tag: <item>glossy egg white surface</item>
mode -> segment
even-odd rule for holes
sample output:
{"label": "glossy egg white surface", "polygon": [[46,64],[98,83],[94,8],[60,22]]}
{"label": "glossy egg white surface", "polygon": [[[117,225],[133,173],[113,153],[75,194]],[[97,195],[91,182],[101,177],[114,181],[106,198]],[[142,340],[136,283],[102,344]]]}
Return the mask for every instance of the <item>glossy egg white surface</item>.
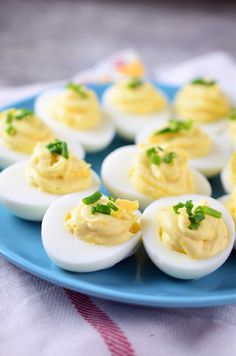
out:
{"label": "glossy egg white surface", "polygon": [[[0,173],[0,202],[4,205],[15,215],[21,218],[34,221],[41,221],[48,207],[56,200],[63,196],[61,195],[52,194],[40,190],[27,183],[25,172],[29,162],[29,160],[25,161],[19,162],[12,165]],[[100,179],[96,173],[92,170],[92,185],[83,192],[88,195],[100,188]]]}
{"label": "glossy egg white surface", "polygon": [[75,130],[62,123],[58,122],[49,116],[47,112],[47,107],[48,101],[54,96],[58,94],[64,90],[63,88],[55,89],[50,89],[39,95],[35,102],[35,111],[38,116],[43,119],[52,130],[59,136],[63,133],[70,139],[74,140],[80,143],[84,148],[88,152],[96,152],[101,150],[108,146],[114,138],[115,132],[114,126],[105,113],[102,110],[102,117],[101,122],[98,127],[88,130]]}
{"label": "glossy egg white surface", "polygon": [[64,226],[64,220],[67,212],[79,204],[82,198],[89,194],[82,192],[68,195],[54,202],[47,211],[42,222],[42,240],[44,248],[50,259],[58,266],[69,271],[80,272],[88,272],[95,271],[111,267],[134,253],[140,241],[141,236],[141,232],[139,232],[127,242],[118,245],[108,246],[94,244],[85,242],[79,239],[79,237],[72,235]]}
{"label": "glossy egg white surface", "polygon": [[230,193],[232,192],[234,187],[230,174],[230,164],[231,163],[227,162],[224,168],[221,173],[221,180],[223,187],[225,191],[225,192]]}
{"label": "glossy egg white surface", "polygon": [[[207,129],[203,129],[210,137],[212,141],[212,148],[209,154],[205,156],[191,159],[189,162],[191,167],[195,168],[207,177],[212,177],[220,173],[224,167],[226,162],[230,157],[232,150],[230,145],[220,137],[215,134]],[[160,129],[163,125],[163,123],[156,124],[154,123],[147,126],[141,131],[137,135],[135,139],[135,144],[146,143],[149,136],[154,132]],[[199,141],[199,146],[201,143]]]}
{"label": "glossy egg white surface", "polygon": [[202,128],[212,133],[212,134],[221,135],[225,133],[227,129],[228,123],[228,118],[223,118],[221,119],[211,123],[199,123]]}
{"label": "glossy egg white surface", "polygon": [[[104,184],[110,193],[116,197],[124,198],[128,199],[133,200],[137,199],[139,201],[140,209],[143,210],[156,199],[142,194],[135,189],[132,185],[129,178],[129,171],[131,167],[131,163],[135,156],[137,152],[137,146],[133,145],[124,146],[117,149],[108,155],[103,162],[101,169],[101,176]],[[197,193],[206,195],[210,196],[212,191],[210,185],[208,181],[201,173],[196,170],[192,168],[192,172],[194,176],[196,187]]]}
{"label": "glossy egg white surface", "polygon": [[[102,101],[104,109],[114,123],[114,124],[119,135],[125,139],[130,140],[134,140],[137,133],[141,130],[147,125],[151,123],[165,122],[169,119],[170,115],[170,108],[167,107],[166,109],[159,112],[155,114],[147,115],[135,115],[127,114],[113,107],[110,103],[110,92],[108,87],[103,96]],[[168,104],[168,100],[165,94],[159,90],[166,100]]]}
{"label": "glossy egg white surface", "polygon": [[[201,195],[183,195],[181,196],[164,198],[157,201],[148,206],[143,213],[141,220],[141,228],[145,250],[152,261],[160,270],[173,277],[183,279],[197,279],[205,276],[215,271],[227,260],[234,245],[235,239],[235,226],[232,217],[226,208],[218,201],[212,198]],[[228,231],[229,240],[227,248],[215,256],[207,259],[194,259],[186,255],[170,249],[163,244],[157,234],[158,230],[158,226],[156,217],[160,208],[167,206],[172,206],[180,202],[184,202],[188,200],[192,200],[194,204],[199,204],[203,199],[208,201],[210,207],[222,212],[222,217],[226,224]]]}

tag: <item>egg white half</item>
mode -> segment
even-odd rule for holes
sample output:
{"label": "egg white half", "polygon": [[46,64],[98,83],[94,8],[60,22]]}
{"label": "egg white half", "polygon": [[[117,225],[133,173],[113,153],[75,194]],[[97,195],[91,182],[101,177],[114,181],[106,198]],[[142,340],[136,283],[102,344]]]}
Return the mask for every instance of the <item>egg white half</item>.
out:
{"label": "egg white half", "polygon": [[[224,195],[218,198],[217,200],[222,204],[225,206],[226,201],[230,199],[230,194],[225,194],[227,195]],[[236,249],[236,242],[235,240],[234,249]],[[229,212],[230,214],[230,211]]]}
{"label": "egg white half", "polygon": [[[112,121],[113,121],[119,135],[124,138],[128,140],[134,140],[138,132],[143,129],[146,125],[151,123],[166,122],[170,116],[170,108],[167,107],[166,109],[160,111],[159,113],[147,115],[135,115],[127,114],[114,107],[110,104],[110,89],[108,88],[105,92],[103,96],[102,101],[104,109],[109,116]],[[166,99],[168,104],[168,99],[165,94],[158,89],[161,93]]]}
{"label": "egg white half", "polygon": [[[205,156],[197,158],[192,158],[189,162],[191,167],[195,168],[207,177],[211,177],[219,174],[225,165],[225,162],[229,159],[232,150],[230,145],[227,145],[224,140],[217,136],[213,133],[206,129],[203,130],[211,137],[212,143],[212,148],[209,154]],[[154,132],[160,129],[163,125],[163,123],[154,124],[154,123],[147,126],[141,131],[137,135],[135,139],[136,144],[147,143],[149,136]],[[199,141],[199,146],[201,143]]]}
{"label": "egg white half", "polygon": [[212,133],[212,134],[221,135],[225,133],[227,129],[228,123],[228,118],[223,118],[211,123],[199,123],[200,126],[202,126],[202,128]]}
{"label": "egg white half", "polygon": [[[101,169],[101,176],[104,184],[111,194],[115,196],[115,197],[126,198],[133,200],[137,199],[140,203],[140,207],[142,210],[156,199],[142,194],[137,191],[132,185],[129,178],[129,172],[131,167],[131,163],[137,153],[137,146],[133,145],[124,146],[117,149],[108,155],[103,162]],[[195,180],[196,188],[198,194],[211,195],[212,190],[210,185],[207,179],[199,172],[195,169],[191,168]]]}
{"label": "egg white half", "polygon": [[44,248],[50,259],[58,266],[64,269],[75,272],[88,272],[95,271],[111,267],[132,254],[136,249],[139,244],[141,236],[141,232],[139,232],[128,241],[119,245],[107,246],[94,244],[85,242],[70,233],[64,226],[64,220],[67,212],[80,203],[81,199],[87,195],[85,192],[68,195],[54,202],[47,211],[42,222],[42,240]]}
{"label": "egg white half", "polygon": [[[207,275],[215,271],[227,260],[234,245],[235,239],[235,226],[231,216],[227,209],[218,201],[212,198],[201,195],[181,195],[183,196],[163,198],[151,204],[144,211],[141,220],[141,227],[143,238],[144,247],[148,255],[152,261],[160,270],[173,277],[183,279],[197,279]],[[195,204],[199,204],[202,199],[207,200],[211,207],[222,212],[222,217],[226,224],[228,231],[229,240],[226,249],[215,256],[207,259],[194,259],[186,255],[170,249],[163,244],[157,234],[158,232],[158,226],[156,217],[160,208],[167,206],[172,206],[180,202],[184,202],[191,199]]]}
{"label": "egg white half", "polygon": [[63,88],[58,89],[50,89],[39,95],[35,102],[35,111],[38,116],[44,120],[47,124],[58,136],[62,134],[66,134],[69,138],[77,141],[84,147],[87,152],[95,152],[103,149],[109,145],[113,139],[115,134],[115,130],[112,123],[104,112],[102,110],[102,116],[101,123],[96,128],[88,130],[77,130],[73,129],[62,123],[58,122],[49,116],[47,110],[48,101],[54,96],[58,94],[64,90]]}
{"label": "egg white half", "polygon": [[[56,200],[63,196],[61,195],[52,194],[40,190],[28,184],[25,175],[25,171],[29,162],[28,160],[19,162],[12,165],[0,173],[0,202],[4,205],[15,215],[26,220],[41,221],[48,207]],[[99,189],[100,183],[100,179],[96,173],[92,170],[92,186],[83,191],[87,195],[88,195]]]}
{"label": "egg white half", "polygon": [[224,189],[227,193],[231,193],[233,191],[234,187],[234,185],[231,178],[230,173],[230,163],[228,162],[225,166],[221,173],[221,181]]}

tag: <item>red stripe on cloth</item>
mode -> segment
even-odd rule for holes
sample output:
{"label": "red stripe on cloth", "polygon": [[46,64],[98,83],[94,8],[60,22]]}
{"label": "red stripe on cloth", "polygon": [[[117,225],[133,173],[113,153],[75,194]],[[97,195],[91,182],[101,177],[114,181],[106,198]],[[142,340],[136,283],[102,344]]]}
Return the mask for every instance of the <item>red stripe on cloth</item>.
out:
{"label": "red stripe on cloth", "polygon": [[101,336],[106,344],[112,356],[134,356],[135,354],[131,344],[127,338],[124,333],[114,321],[87,296],[81,294],[70,290],[65,289],[65,291],[70,300],[77,310],[87,322],[95,328]]}

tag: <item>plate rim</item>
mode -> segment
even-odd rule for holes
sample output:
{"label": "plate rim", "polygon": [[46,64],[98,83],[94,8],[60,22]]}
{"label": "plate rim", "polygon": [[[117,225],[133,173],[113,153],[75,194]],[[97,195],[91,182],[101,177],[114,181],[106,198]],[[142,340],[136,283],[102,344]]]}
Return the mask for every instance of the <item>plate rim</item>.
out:
{"label": "plate rim", "polygon": [[[173,297],[170,295],[166,296],[145,296],[124,291],[113,291],[105,287],[94,285],[86,281],[76,280],[76,285],[72,285],[65,277],[56,275],[53,276],[53,270],[48,270],[37,265],[25,259],[7,247],[0,244],[0,255],[7,261],[23,270],[32,274],[46,281],[61,287],[72,290],[92,296],[118,302],[149,307],[162,307],[189,308],[208,307],[219,306],[236,303],[236,291],[215,295],[183,297],[182,295]],[[27,102],[35,101],[36,97],[44,90],[40,90],[33,95],[25,96],[18,100],[14,100],[0,107],[0,111],[6,110],[8,107],[23,105]],[[153,83],[165,90],[177,91],[178,87],[177,86],[167,85],[153,81]],[[101,90],[106,88],[109,84],[89,84],[90,87]]]}

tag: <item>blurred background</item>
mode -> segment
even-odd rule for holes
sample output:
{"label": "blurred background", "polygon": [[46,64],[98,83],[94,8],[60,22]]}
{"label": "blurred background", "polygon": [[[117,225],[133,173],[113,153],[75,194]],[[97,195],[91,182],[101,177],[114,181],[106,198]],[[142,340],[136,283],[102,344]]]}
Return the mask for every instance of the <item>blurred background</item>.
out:
{"label": "blurred background", "polygon": [[133,48],[137,50],[150,72],[159,65],[177,63],[196,55],[219,49],[225,50],[236,57],[236,43],[235,39],[236,27],[235,19],[236,7],[236,1],[195,1],[179,0],[175,1],[161,0],[152,1],[108,0],[103,1],[95,0],[39,0],[35,1],[27,0],[0,0],[0,86],[29,84],[38,81],[48,81],[62,79],[72,76],[77,71],[86,69],[105,57],[125,48]]}

